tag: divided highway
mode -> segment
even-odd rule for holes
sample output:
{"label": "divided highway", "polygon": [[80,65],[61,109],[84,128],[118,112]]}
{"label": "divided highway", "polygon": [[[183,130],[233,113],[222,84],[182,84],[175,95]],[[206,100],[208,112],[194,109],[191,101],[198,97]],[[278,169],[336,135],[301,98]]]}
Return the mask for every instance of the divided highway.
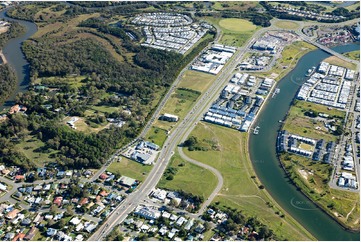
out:
{"label": "divided highway", "polygon": [[[194,127],[197,121],[201,119],[203,114],[211,105],[225,85],[228,81],[233,71],[250,46],[254,39],[256,38],[266,31],[268,31],[272,28],[265,28],[256,32],[253,37],[246,43],[245,47],[239,49],[233,56],[230,61],[222,70],[218,78],[213,83],[207,91],[202,94],[195,104],[193,108],[172,132],[166,140],[163,148],[160,152],[156,162],[153,168],[141,186],[127,197],[112,213],[107,220],[88,240],[95,241],[104,240],[107,234],[108,234],[131,213],[140,202],[144,201],[148,194],[155,188],[162,176],[169,162],[171,157],[174,153],[173,151],[177,146],[180,143],[185,140]],[[164,98],[157,110],[141,134],[145,134],[144,130],[149,128],[159,113],[167,98]],[[168,93],[170,96],[171,91],[179,81],[179,77]],[[188,69],[188,65],[182,72]]]}

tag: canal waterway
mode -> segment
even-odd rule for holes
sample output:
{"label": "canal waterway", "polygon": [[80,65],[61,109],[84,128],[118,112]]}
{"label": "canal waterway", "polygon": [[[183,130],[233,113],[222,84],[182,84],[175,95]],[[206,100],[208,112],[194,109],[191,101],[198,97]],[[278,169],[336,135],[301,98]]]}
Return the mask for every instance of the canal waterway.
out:
{"label": "canal waterway", "polygon": [[18,37],[12,39],[7,42],[3,49],[3,53],[8,62],[9,65],[15,70],[18,81],[15,89],[9,97],[5,103],[0,105],[0,111],[13,105],[15,97],[16,97],[17,93],[26,91],[28,87],[30,80],[29,75],[30,71],[29,64],[25,58],[25,57],[21,50],[21,46],[23,42],[33,35],[37,31],[37,27],[34,23],[26,21],[14,19],[6,16],[7,9],[3,9],[5,10],[0,11],[0,19],[5,19],[5,21],[15,21],[19,23],[26,28],[25,33]]}
{"label": "canal waterway", "polygon": [[[275,200],[294,218],[319,240],[355,240],[359,241],[360,237],[359,233],[353,233],[346,230],[328,215],[316,206],[292,184],[282,168],[276,155],[276,143],[277,133],[280,127],[279,120],[283,120],[289,109],[292,101],[299,88],[306,80],[305,73],[313,66],[317,66],[322,60],[330,55],[319,49],[308,53],[301,58],[295,68],[277,84],[281,91],[272,99],[270,99],[260,114],[255,124],[261,127],[258,135],[251,135],[249,143],[251,159],[256,172],[262,183]],[[342,53],[360,49],[359,43],[331,48],[336,51]]]}

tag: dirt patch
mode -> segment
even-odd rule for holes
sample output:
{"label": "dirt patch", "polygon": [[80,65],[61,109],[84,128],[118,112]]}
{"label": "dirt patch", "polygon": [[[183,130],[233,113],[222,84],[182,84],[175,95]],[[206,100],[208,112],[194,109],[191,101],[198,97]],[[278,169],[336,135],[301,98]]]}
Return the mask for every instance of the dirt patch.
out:
{"label": "dirt patch", "polygon": [[308,180],[308,172],[304,170],[298,170],[298,171],[305,180]]}

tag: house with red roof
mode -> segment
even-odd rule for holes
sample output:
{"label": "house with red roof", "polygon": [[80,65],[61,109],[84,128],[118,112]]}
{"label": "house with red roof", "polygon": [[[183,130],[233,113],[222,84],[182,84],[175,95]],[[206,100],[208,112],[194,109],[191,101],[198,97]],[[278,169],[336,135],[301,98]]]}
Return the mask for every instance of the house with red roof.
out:
{"label": "house with red roof", "polygon": [[80,206],[82,206],[86,204],[87,202],[88,204],[88,198],[85,197],[81,199],[79,203]]}
{"label": "house with red roof", "polygon": [[55,204],[60,207],[63,200],[63,197],[56,197],[53,202],[53,204]]}
{"label": "house with red roof", "polygon": [[104,190],[103,190],[98,194],[103,197],[104,197],[108,195],[108,193]]}
{"label": "house with red roof", "polygon": [[103,180],[104,180],[108,178],[109,176],[107,174],[103,173],[98,177]]}
{"label": "house with red roof", "polygon": [[18,233],[12,240],[13,241],[22,241],[26,234],[22,233]]}

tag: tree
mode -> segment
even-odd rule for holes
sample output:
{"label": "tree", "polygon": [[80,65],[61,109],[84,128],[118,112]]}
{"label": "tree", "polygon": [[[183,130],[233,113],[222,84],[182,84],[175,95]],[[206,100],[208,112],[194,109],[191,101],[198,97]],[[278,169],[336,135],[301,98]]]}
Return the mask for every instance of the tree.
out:
{"label": "tree", "polygon": [[198,142],[196,137],[192,136],[185,141],[184,142],[184,146],[187,147],[191,147],[195,146]]}

